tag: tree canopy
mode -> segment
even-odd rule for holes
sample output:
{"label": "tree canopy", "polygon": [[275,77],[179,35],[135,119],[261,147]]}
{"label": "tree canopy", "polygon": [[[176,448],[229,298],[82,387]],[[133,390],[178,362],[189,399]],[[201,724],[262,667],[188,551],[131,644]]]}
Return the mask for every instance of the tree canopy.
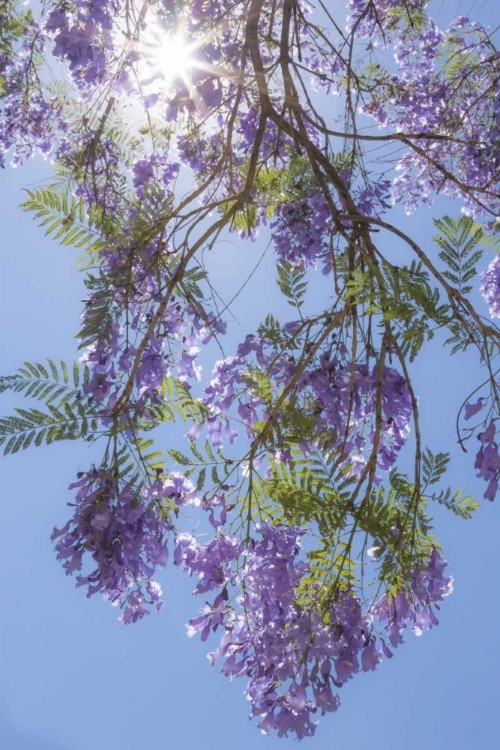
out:
{"label": "tree canopy", "polygon": [[[476,356],[478,386],[449,421],[472,467],[485,482],[484,500],[496,499],[500,466],[496,431],[500,408],[496,361],[500,340],[500,264],[497,257],[500,208],[500,56],[493,31],[462,15],[440,29],[426,0],[176,0],[46,0],[32,10],[16,0],[0,0],[0,164],[18,166],[38,154],[54,163],[52,183],[27,191],[22,206],[55,241],[78,250],[87,292],[78,333],[81,356],[77,362],[25,362],[15,374],[0,376],[0,390],[19,394],[22,404],[0,421],[0,444],[6,454],[67,439],[102,445],[102,460],[78,473],[70,488],[70,519],[52,534],[58,559],[89,596],[98,593],[121,609],[120,621],[131,625],[164,603],[154,572],[169,560],[194,578],[206,608],[188,624],[188,633],[212,641],[210,657],[227,677],[244,677],[252,715],[263,732],[313,736],[319,716],[339,708],[338,689],[359,672],[373,670],[402,643],[405,629],[420,634],[438,623],[436,611],[453,586],[432,523],[433,506],[440,504],[464,520],[472,517],[480,500],[446,483],[450,446],[435,446],[421,428],[412,371],[436,336],[455,358]],[[232,305],[220,297],[204,259],[225,264],[225,242],[231,237],[250,255],[264,238],[275,258],[277,289],[289,306],[288,318],[271,313],[227,355],[224,342]],[[434,203],[438,218],[424,244],[407,229],[406,216]],[[161,426],[181,422],[185,436],[171,441]],[[478,289],[490,308],[490,319],[480,313]],[[200,519],[210,538],[203,542],[195,529]],[[214,362],[212,374],[201,372],[207,357]],[[494,258],[485,271],[484,250]]]}

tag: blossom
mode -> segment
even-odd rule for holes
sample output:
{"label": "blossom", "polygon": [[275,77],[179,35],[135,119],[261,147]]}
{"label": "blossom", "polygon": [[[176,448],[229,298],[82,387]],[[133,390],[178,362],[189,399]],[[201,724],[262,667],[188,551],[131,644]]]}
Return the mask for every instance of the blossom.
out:
{"label": "blossom", "polygon": [[153,578],[154,570],[165,566],[168,557],[167,540],[171,526],[156,503],[147,501],[147,493],[141,498],[128,486],[120,490],[111,472],[101,469],[93,469],[87,473],[80,473],[78,480],[70,485],[70,489],[77,489],[73,516],[61,530],[55,528],[51,538],[57,541],[55,547],[58,559],[62,561],[68,575],[81,570],[88,559],[93,561],[90,571],[77,575],[77,586],[86,586],[89,597],[98,592],[106,599],[124,609],[120,620],[125,624],[134,623],[148,613],[152,605],[158,612],[163,605],[161,586]]}
{"label": "blossom", "polygon": [[483,407],[483,403],[485,399],[481,397],[475,404],[470,404],[469,402],[465,404],[465,420],[468,420],[477,414]]}
{"label": "blossom", "polygon": [[488,304],[491,317],[500,317],[500,256],[496,256],[482,275],[482,279],[481,292],[485,300]]}

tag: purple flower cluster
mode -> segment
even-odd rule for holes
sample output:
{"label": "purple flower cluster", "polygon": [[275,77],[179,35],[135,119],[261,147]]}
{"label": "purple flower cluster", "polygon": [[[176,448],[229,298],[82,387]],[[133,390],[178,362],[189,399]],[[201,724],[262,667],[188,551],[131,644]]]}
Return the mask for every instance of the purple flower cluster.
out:
{"label": "purple flower cluster", "polygon": [[95,86],[110,78],[110,60],[114,58],[116,53],[112,31],[114,27],[114,20],[122,8],[122,2],[118,0],[78,0],[73,4],[55,8],[49,15],[46,22],[46,30],[53,34],[55,43],[53,53],[54,57],[69,61],[70,71],[77,86],[85,91],[90,86]]}
{"label": "purple flower cluster", "polygon": [[[405,443],[409,433],[412,414],[412,403],[406,382],[403,376],[392,367],[383,367],[381,379],[376,365],[370,370],[367,365],[360,363],[343,363],[326,353],[320,358],[320,368],[304,373],[303,384],[311,388],[318,412],[316,419],[320,433],[334,436],[331,449],[342,450],[348,463],[355,458],[352,470],[356,473],[361,471],[377,438],[377,464],[381,470],[388,471],[395,463],[399,452]],[[377,405],[380,400],[380,423],[377,418]],[[379,432],[377,437],[377,423]]]}
{"label": "purple flower cluster", "polygon": [[[213,371],[214,377],[205,389],[202,401],[210,414],[207,423],[209,437],[213,446],[221,446],[224,441],[223,432],[231,445],[239,434],[231,428],[229,420],[225,415],[230,406],[237,401],[238,420],[243,423],[248,437],[255,436],[254,425],[266,415],[266,405],[263,398],[251,386],[247,359],[248,355],[256,357],[259,368],[269,373],[277,386],[285,382],[295,373],[295,366],[287,356],[276,357],[264,351],[265,339],[251,334],[238,346],[236,355],[217,362]],[[189,437],[195,437],[193,432]]]}
{"label": "purple flower cluster", "polygon": [[21,40],[13,51],[13,56],[0,59],[0,78],[3,90],[0,97],[0,167],[4,167],[6,154],[12,150],[12,166],[18,166],[27,158],[40,154],[46,158],[52,156],[64,141],[68,126],[62,112],[60,101],[54,96],[45,96],[38,83],[38,72],[34,61],[45,53],[46,39],[43,30],[35,21],[30,20],[25,29]]}
{"label": "purple flower cluster", "polygon": [[[376,365],[371,369],[365,364],[342,361],[326,352],[298,378],[294,391],[296,400],[310,406],[312,401],[318,437],[327,438],[332,451],[341,451],[354,474],[361,474],[376,440],[377,444],[377,465],[383,471],[387,471],[395,464],[398,454],[408,438],[413,409],[405,378],[392,367],[383,367],[381,377]],[[237,402],[238,419],[246,426],[247,436],[255,436],[254,424],[265,418],[270,406],[251,384],[251,367],[256,367],[249,357],[256,359],[258,369],[268,374],[278,393],[296,374],[296,365],[288,355],[279,355],[265,338],[249,335],[239,347],[235,356],[219,361],[214,368],[214,377],[206,388],[203,403],[209,411],[208,434],[213,445],[223,445],[225,434],[231,444],[237,436],[225,415],[230,406]],[[188,436],[194,438],[200,433],[194,429]],[[294,324],[287,324],[291,332]]]}
{"label": "purple flower cluster", "polygon": [[[293,265],[304,269],[317,267],[318,262],[322,262],[322,270],[325,275],[332,272],[332,250],[331,241],[341,225],[344,229],[351,227],[351,221],[340,222],[334,217],[338,210],[333,195],[327,200],[323,192],[316,191],[294,202],[281,203],[278,208],[277,217],[270,223],[275,253]],[[361,181],[357,184],[350,186],[354,203],[359,214],[363,216],[382,216],[391,206],[391,182],[380,178],[378,181]],[[343,177],[351,177],[351,170],[344,170]]]}
{"label": "purple flower cluster", "polygon": [[120,619],[125,624],[134,623],[149,612],[149,607],[153,606],[159,611],[163,605],[161,588],[153,577],[156,569],[165,566],[168,557],[167,538],[172,528],[161,507],[161,499],[172,496],[171,484],[162,487],[160,497],[158,485],[146,490],[139,496],[131,487],[126,486],[120,489],[111,472],[95,468],[88,472],[79,474],[78,481],[70,485],[70,489],[77,489],[74,506],[74,515],[61,530],[55,528],[51,538],[56,541],[57,559],[63,561],[67,576],[81,570],[85,559],[91,557],[96,567],[91,572],[77,575],[77,586],[87,586],[87,597],[99,592],[113,604],[124,609]]}
{"label": "purple flower cluster", "polygon": [[[385,595],[364,615],[359,599],[352,593],[342,590],[322,610],[304,582],[309,570],[308,564],[300,559],[300,539],[306,531],[300,528],[262,523],[256,526],[257,537],[248,539],[245,551],[236,539],[219,534],[211,542],[200,545],[192,535],[182,534],[177,537],[175,559],[189,574],[198,574],[199,582],[194,594],[202,594],[209,590],[220,589],[212,604],[207,604],[203,614],[191,620],[188,627],[189,636],[199,633],[204,642],[212,631],[224,630],[219,647],[209,655],[212,663],[222,662],[221,672],[230,678],[247,677],[246,694],[251,704],[251,717],[258,717],[260,730],[266,734],[273,730],[281,737],[293,733],[299,738],[313,735],[316,728],[315,716],[337,710],[340,702],[335,691],[359,672],[374,670],[385,656],[389,658],[393,655],[382,638],[379,649],[373,627],[379,623],[393,648],[402,642],[402,632],[409,624],[418,635],[438,622],[433,609],[452,591],[451,579],[442,576],[446,563],[434,548],[427,566],[413,575],[409,592],[403,591],[392,597]],[[237,587],[241,593],[234,599],[227,587]],[[241,556],[244,563],[235,566]]]}
{"label": "purple flower cluster", "polygon": [[371,607],[370,614],[374,623],[380,623],[387,632],[391,646],[396,647],[403,642],[402,633],[409,625],[417,636],[439,623],[434,610],[439,609],[439,605],[453,590],[453,577],[445,577],[443,573],[447,564],[435,548],[432,549],[426,568],[416,571],[411,579],[409,591],[401,591],[391,598],[386,593]]}
{"label": "purple flower cluster", "polygon": [[166,192],[170,190],[179,172],[180,164],[168,161],[168,156],[155,153],[145,158],[137,160],[133,166],[133,184],[136,189],[136,193],[139,198],[144,198],[143,187],[148,185],[151,182],[156,182],[162,184]]}
{"label": "purple flower cluster", "polygon": [[481,444],[475,460],[474,468],[478,470],[477,476],[488,482],[488,486],[484,494],[484,498],[490,501],[494,500],[498,491],[500,474],[500,458],[498,444],[495,439],[496,429],[495,420],[491,420],[486,428],[477,436]]}
{"label": "purple flower cluster", "polygon": [[491,317],[496,318],[500,317],[500,256],[496,256],[482,275],[481,293],[483,297],[488,304]]}
{"label": "purple flower cluster", "polygon": [[310,267],[315,268],[318,261],[327,259],[330,249],[328,241],[332,231],[333,222],[330,208],[324,195],[318,191],[304,199],[293,203],[284,203],[279,208],[278,215],[271,225],[274,248],[278,256],[295,265],[299,265],[304,268]]}
{"label": "purple flower cluster", "polygon": [[[488,483],[487,489],[484,493],[484,498],[490,501],[494,501],[498,492],[500,477],[500,456],[498,443],[496,439],[496,419],[491,419],[483,424],[484,429],[476,435],[481,445],[475,457],[474,468],[478,471],[477,476]],[[489,306],[489,312],[492,318],[500,318],[500,256],[496,256],[482,275],[481,294]],[[486,399],[481,396],[474,405],[469,402],[465,404],[465,420],[469,420],[484,408]]]}
{"label": "purple flower cluster", "polygon": [[[225,332],[225,323],[206,311],[201,304],[176,301],[161,305],[163,283],[160,270],[167,264],[173,264],[171,274],[175,273],[175,255],[169,247],[157,241],[138,247],[124,245],[120,239],[101,253],[102,271],[108,277],[113,295],[110,314],[100,329],[97,338],[89,344],[81,360],[90,368],[91,378],[84,388],[86,395],[93,397],[102,407],[103,419],[108,419],[119,397],[125,382],[133,375],[133,392],[128,400],[136,417],[143,417],[154,422],[147,404],[161,404],[164,398],[161,392],[162,383],[173,371],[186,388],[200,379],[200,368],[196,363],[201,344],[206,344],[214,334]],[[88,329],[102,303],[101,292],[89,296],[83,315],[82,333]],[[145,336],[148,332],[147,344],[140,349],[132,343],[137,335]],[[170,165],[166,165],[165,170],[173,174],[176,170]],[[157,322],[153,330],[149,330],[153,319]],[[134,217],[132,213],[130,221],[133,228]]]}
{"label": "purple flower cluster", "polygon": [[194,536],[186,532],[182,532],[177,536],[174,557],[174,563],[180,566],[191,575],[198,575],[199,581],[193,593],[200,594],[223,587],[230,581],[234,582],[235,576],[232,570],[232,565],[238,560],[244,549],[244,542],[233,537],[220,534],[206,544],[199,544]]}
{"label": "purple flower cluster", "polygon": [[[400,174],[393,182],[392,201],[404,203],[407,213],[413,212],[419,205],[432,203],[433,197],[438,192],[453,198],[460,197],[467,213],[480,218],[492,218],[500,213],[498,184],[500,180],[500,154],[497,136],[500,132],[499,79],[500,58],[492,54],[489,31],[463,17],[456,20],[444,34],[433,21],[427,20],[424,24],[380,25],[383,14],[395,4],[391,2],[379,4],[356,2],[356,34],[370,37],[385,47],[389,42],[393,47],[396,73],[380,70],[380,79],[375,95],[365,100],[361,112],[376,119],[381,127],[403,137],[411,133],[411,147],[406,150],[396,166]],[[451,69],[444,68],[442,52],[445,45]],[[423,7],[426,3],[417,2],[404,5],[407,9]],[[419,140],[418,134],[426,135]]]}

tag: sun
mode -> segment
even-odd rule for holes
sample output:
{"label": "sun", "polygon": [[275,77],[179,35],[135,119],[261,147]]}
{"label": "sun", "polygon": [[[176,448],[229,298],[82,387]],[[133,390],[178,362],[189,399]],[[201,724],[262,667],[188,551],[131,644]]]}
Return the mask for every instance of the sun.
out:
{"label": "sun", "polygon": [[177,111],[188,102],[190,110],[194,107],[205,110],[215,96],[220,98],[221,88],[212,81],[221,77],[221,69],[210,60],[210,45],[209,38],[205,33],[193,32],[181,17],[174,29],[166,29],[163,21],[152,14],[147,14],[136,51],[140,54],[136,56],[140,84],[145,106],[149,109],[158,105],[168,103],[168,117],[173,116],[169,109]]}
{"label": "sun", "polygon": [[181,31],[173,35],[168,35],[163,32],[154,34],[154,38],[147,45],[148,49],[147,56],[147,64],[160,73],[162,78],[167,86],[171,84],[175,79],[181,79],[186,83],[189,78],[189,72],[196,63],[194,57],[197,45],[192,43],[188,43]]}
{"label": "sun", "polygon": [[203,43],[199,38],[195,41],[188,39],[185,33],[183,23],[179,22],[175,30],[166,30],[162,22],[153,13],[146,15],[146,24],[144,29],[141,33],[141,41],[139,46],[141,74],[148,80],[156,80],[162,89],[168,90],[174,82],[182,81],[186,87],[190,89],[190,72],[197,67],[196,52]]}

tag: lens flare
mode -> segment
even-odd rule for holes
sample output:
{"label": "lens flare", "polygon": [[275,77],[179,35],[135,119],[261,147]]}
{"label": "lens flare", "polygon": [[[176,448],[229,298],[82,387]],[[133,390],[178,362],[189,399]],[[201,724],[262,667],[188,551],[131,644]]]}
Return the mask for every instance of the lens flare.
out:
{"label": "lens flare", "polygon": [[147,56],[146,54],[148,64],[160,73],[166,85],[168,85],[176,79],[181,79],[184,81],[189,78],[189,71],[195,63],[193,56],[195,49],[195,45],[188,43],[181,32],[173,36],[168,36],[155,34],[152,42],[148,45]]}

